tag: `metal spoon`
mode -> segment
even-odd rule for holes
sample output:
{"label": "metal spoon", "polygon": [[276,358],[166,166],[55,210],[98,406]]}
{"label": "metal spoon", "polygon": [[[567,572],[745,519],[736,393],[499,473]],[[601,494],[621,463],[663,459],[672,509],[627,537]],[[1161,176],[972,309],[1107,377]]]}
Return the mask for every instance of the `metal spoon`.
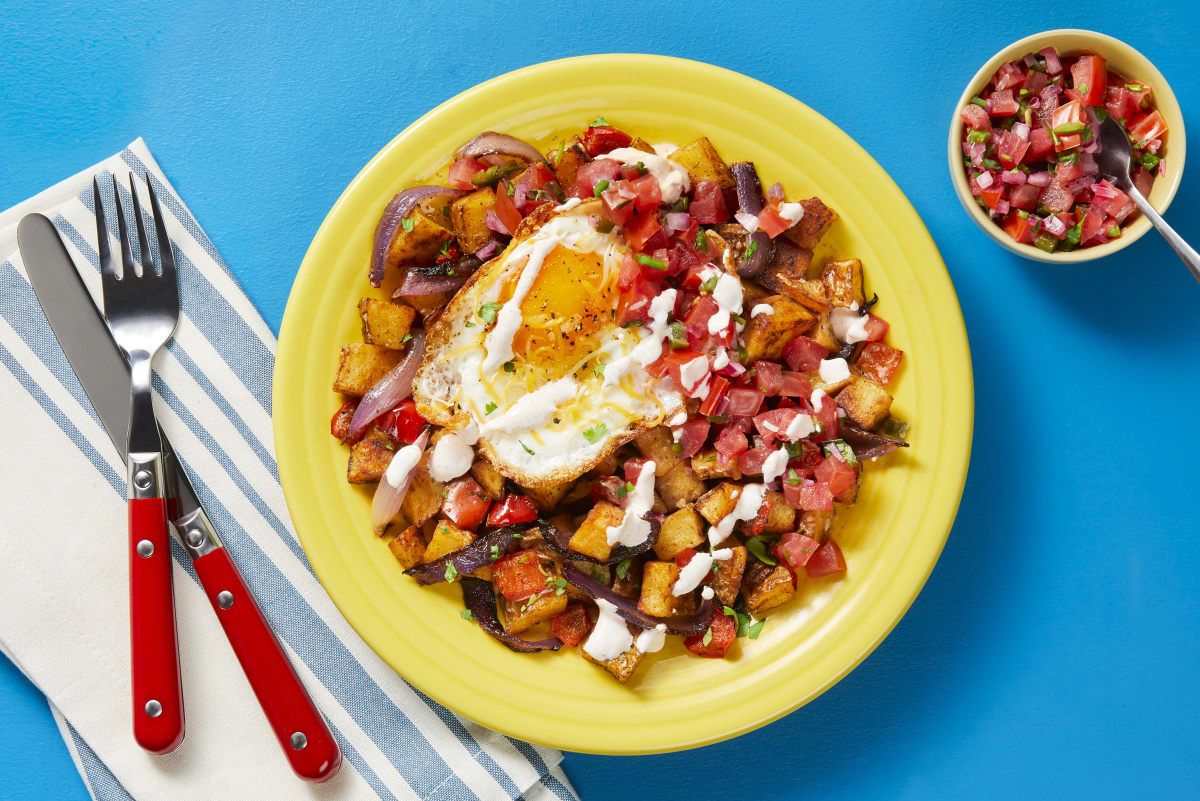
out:
{"label": "metal spoon", "polygon": [[1177,234],[1149,203],[1133,184],[1131,178],[1131,144],[1125,131],[1110,115],[1100,124],[1100,138],[1101,150],[1095,155],[1100,172],[1115,177],[1116,186],[1129,196],[1181,258],[1196,280],[1200,283],[1200,255]]}

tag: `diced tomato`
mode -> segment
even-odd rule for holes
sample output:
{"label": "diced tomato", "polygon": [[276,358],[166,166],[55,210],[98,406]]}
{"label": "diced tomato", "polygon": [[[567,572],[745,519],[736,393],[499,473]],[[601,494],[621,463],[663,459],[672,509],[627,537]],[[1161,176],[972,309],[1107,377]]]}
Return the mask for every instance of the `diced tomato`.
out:
{"label": "diced tomato", "polygon": [[[736,638],[737,625],[734,619],[720,612],[716,612],[711,620],[709,628],[706,633],[691,636],[685,639],[684,644],[688,649],[698,656],[709,658],[723,658],[730,646]],[[703,642],[707,636],[709,640],[707,645]]]}
{"label": "diced tomato", "polygon": [[630,182],[633,189],[637,194],[635,205],[638,211],[643,211],[657,207],[662,201],[661,188],[657,179],[651,173],[635,178]]}
{"label": "diced tomato", "polygon": [[620,169],[620,163],[610,159],[598,159],[587,163],[580,167],[576,175],[576,187],[578,191],[577,195],[585,199],[593,197],[595,187],[602,181],[607,181],[611,184],[615,181]]}
{"label": "diced tomato", "polygon": [[446,495],[442,505],[442,512],[459,528],[473,530],[483,522],[490,504],[490,499],[479,484],[469,476],[464,476],[450,483],[446,488]]}
{"label": "diced tomato", "polygon": [[356,399],[347,399],[332,416],[330,428],[331,435],[343,443],[352,444],[361,439],[366,432],[366,427],[351,439],[349,432],[351,421],[359,403]]}
{"label": "diced tomato", "polygon": [[1015,209],[1032,210],[1037,206],[1040,193],[1040,188],[1031,184],[1027,183],[1012,188],[1009,195],[1010,207]]}
{"label": "diced tomato", "polygon": [[1140,143],[1149,142],[1155,139],[1161,139],[1168,129],[1165,120],[1157,109],[1150,113],[1130,121],[1129,138],[1135,147],[1145,147]]}
{"label": "diced tomato", "polygon": [[678,453],[681,458],[688,459],[700,450],[707,439],[712,424],[703,416],[693,415],[681,426],[674,430],[681,432],[678,441],[679,449]]}
{"label": "diced tomato", "polygon": [[987,111],[983,108],[973,103],[968,103],[960,112],[964,125],[969,129],[991,131],[991,126],[990,119]]}
{"label": "diced tomato", "polygon": [[[881,342],[869,342],[864,345],[855,362],[856,367],[867,377],[881,384],[888,384],[901,363],[904,352]],[[1026,243],[1032,243],[1032,233],[1029,231],[1029,237]],[[1008,220],[1006,219],[1005,228],[1010,234]],[[1021,221],[1025,223],[1028,230],[1028,219]],[[1018,242],[1023,240],[1013,236]],[[1010,213],[1010,218],[1014,215]]]}
{"label": "diced tomato", "polygon": [[751,417],[758,413],[764,400],[764,394],[756,388],[742,387],[734,387],[728,392],[729,404],[725,413],[732,415]]}
{"label": "diced tomato", "polygon": [[635,202],[636,198],[636,192],[628,181],[622,180],[613,184],[601,193],[604,215],[616,225],[626,225],[633,216],[636,210]]}
{"label": "diced tomato", "polygon": [[554,174],[544,163],[539,161],[529,165],[515,180],[513,202],[523,215],[528,215],[533,209],[542,204],[557,201],[555,194],[546,189],[547,185],[556,180]]}
{"label": "diced tomato", "polygon": [[482,170],[486,169],[486,165],[474,159],[463,157],[454,161],[449,168],[448,181],[449,185],[454,188],[469,191],[478,188],[472,182],[472,177]]}
{"label": "diced tomato", "polygon": [[760,535],[764,528],[774,504],[775,503],[769,495],[764,497],[763,501],[754,517],[744,523],[743,532],[751,537]]}
{"label": "diced tomato", "polygon": [[780,408],[760,413],[753,418],[753,425],[766,444],[770,445],[777,440],[783,439],[783,435],[799,412],[793,408]]}
{"label": "diced tomato", "polygon": [[1062,184],[1068,184],[1084,175],[1083,167],[1077,162],[1068,162],[1059,164],[1054,176],[1057,181]]}
{"label": "diced tomato", "polygon": [[1016,62],[1007,62],[1002,64],[997,72],[993,77],[994,88],[998,90],[1011,89],[1019,89],[1025,83],[1025,73]]}
{"label": "diced tomato", "polygon": [[763,207],[758,216],[759,229],[765,231],[772,240],[793,226],[793,222],[781,216],[777,201],[773,201]]}
{"label": "diced tomato", "polygon": [[658,220],[657,211],[651,210],[644,212],[638,212],[625,227],[625,237],[634,249],[640,251],[645,250],[647,245],[656,234],[661,234],[662,230]]}
{"label": "diced tomato", "polygon": [[[1053,112],[1050,125],[1053,132],[1057,132],[1065,126],[1071,126],[1087,123],[1087,114],[1082,104],[1077,100],[1073,100],[1060,106]],[[1056,133],[1057,139],[1055,150],[1059,152],[1081,145],[1081,133]]]}
{"label": "diced tomato", "polygon": [[709,416],[720,414],[718,410],[722,405],[731,386],[731,382],[723,376],[714,376],[712,385],[699,408],[699,414]]}
{"label": "diced tomato", "polygon": [[706,355],[687,349],[668,352],[654,362],[647,366],[647,372],[655,378],[662,378],[669,375],[676,385],[688,393],[703,384],[703,379],[696,384],[685,384],[683,373],[684,366],[698,359],[707,359]]}
{"label": "diced tomato", "polygon": [[1029,98],[1041,92],[1049,83],[1049,77],[1046,73],[1031,70],[1025,77],[1024,85],[1021,88],[1025,89]]}
{"label": "diced tomato", "polygon": [[637,457],[626,460],[623,466],[623,470],[626,481],[636,485],[643,469],[648,460],[640,457]]}
{"label": "diced tomato", "polygon": [[493,507],[487,518],[487,527],[494,527],[507,526],[537,520],[538,510],[534,502],[526,496],[508,493]]}
{"label": "diced tomato", "polygon": [[808,398],[812,392],[812,386],[806,375],[802,373],[789,371],[783,371],[779,394],[785,397],[793,397]]}
{"label": "diced tomato", "polygon": [[818,541],[800,532],[790,532],[783,534],[773,551],[795,572],[806,565],[820,547]]}
{"label": "diced tomato", "polygon": [[720,184],[714,180],[702,180],[694,188],[692,200],[688,209],[692,220],[700,224],[719,224],[728,220],[730,216]]}
{"label": "diced tomato", "polygon": [[987,114],[991,117],[1001,117],[1013,115],[1019,110],[1019,102],[1014,98],[1012,89],[1004,89],[992,93],[986,100],[987,106]]}
{"label": "diced tomato", "polygon": [[818,369],[821,361],[828,355],[828,349],[811,338],[804,336],[799,336],[789,341],[783,348],[783,356],[789,367],[794,371],[807,372]]}
{"label": "diced tomato", "polygon": [[533,549],[525,549],[500,559],[492,564],[492,575],[497,588],[504,597],[510,601],[518,601],[526,599],[536,593],[546,589],[547,585],[547,576],[543,571],[540,564],[537,551]]}
{"label": "diced tomato", "polygon": [[1107,84],[1107,69],[1105,60],[1101,55],[1081,55],[1071,67],[1072,88],[1065,90],[1065,94],[1073,100],[1077,100],[1088,106],[1098,106],[1104,103]]}
{"label": "diced tomato", "polygon": [[744,475],[757,475],[763,472],[764,461],[777,449],[766,445],[749,449],[737,455],[738,468]]}
{"label": "diced tomato", "polygon": [[1052,212],[1066,212],[1071,208],[1074,202],[1074,194],[1065,186],[1054,180],[1043,189],[1040,198],[1040,203]]}
{"label": "diced tomato", "polygon": [[[799,482],[794,483],[791,478],[785,477],[782,484],[783,493],[785,504],[791,508],[797,510],[803,510],[802,499],[802,493],[804,488],[804,484]],[[804,478],[807,476],[800,476]]]}
{"label": "diced tomato", "polygon": [[1153,188],[1154,176],[1143,167],[1139,167],[1134,173],[1132,180],[1134,185],[1144,197],[1148,197]]}
{"label": "diced tomato", "polygon": [[617,491],[627,483],[618,476],[608,476],[592,482],[589,489],[591,497],[594,503],[606,502],[615,505],[620,505],[622,499]]}
{"label": "diced tomato", "polygon": [[755,379],[755,387],[764,395],[778,395],[782,384],[782,365],[776,362],[760,360],[754,363]]}
{"label": "diced tomato", "polygon": [[1109,114],[1115,119],[1129,121],[1139,110],[1139,102],[1133,93],[1122,85],[1109,85],[1106,90],[1104,105]]}
{"label": "diced tomato", "polygon": [[1123,221],[1135,208],[1133,201],[1127,194],[1114,186],[1106,180],[1099,182],[1108,190],[1103,197],[1098,196],[1094,198],[1093,205],[1103,211],[1109,216],[1114,218],[1119,222]]}
{"label": "diced tomato", "polygon": [[815,411],[815,416],[822,430],[813,439],[823,442],[839,438],[841,432],[840,419],[837,413],[837,403],[830,397],[826,397],[821,400],[820,408]]}
{"label": "diced tomato", "polygon": [[819,511],[828,511],[833,509],[833,495],[828,485],[824,483],[817,483],[809,484],[800,485],[799,498],[800,508],[804,510]]}
{"label": "diced tomato", "polygon": [[834,497],[838,497],[853,487],[857,479],[857,473],[855,469],[834,453],[824,459],[814,470],[814,476],[817,482],[827,484],[829,491]]}
{"label": "diced tomato", "polygon": [[1138,82],[1136,85],[1140,86],[1140,89],[1130,90],[1132,96],[1138,109],[1144,108],[1148,108],[1151,89],[1148,85]]}
{"label": "diced tomato", "polygon": [[417,412],[415,402],[409,398],[401,402],[391,410],[380,415],[376,422],[376,426],[404,444],[411,444],[416,441],[428,422]]}
{"label": "diced tomato", "polygon": [[846,563],[843,555],[836,543],[831,540],[823,544],[813,555],[805,566],[808,575],[812,578],[818,578],[846,571]]}
{"label": "diced tomato", "polygon": [[998,160],[1008,168],[1014,167],[1023,160],[1030,143],[1010,130],[1004,132],[997,148]]}
{"label": "diced tomato", "polygon": [[1101,209],[1088,206],[1085,210],[1083,206],[1076,206],[1076,218],[1082,222],[1080,236],[1080,242],[1086,243],[1094,237],[1101,231],[1102,225],[1106,215]]}
{"label": "diced tomato", "polygon": [[1053,140],[1048,130],[1042,126],[1031,127],[1028,149],[1025,154],[1023,161],[1030,164],[1044,160],[1052,154],[1054,146]]}
{"label": "diced tomato", "polygon": [[748,450],[749,446],[746,435],[735,427],[727,426],[722,429],[715,442],[714,446],[718,453],[722,464],[727,464],[729,460]]}
{"label": "diced tomato", "polygon": [[881,318],[872,313],[868,313],[868,319],[864,326],[864,330],[866,337],[865,341],[872,342],[882,341],[885,337],[889,328],[889,324]]}
{"label": "diced tomato", "polygon": [[570,647],[578,646],[589,634],[592,624],[586,608],[582,603],[571,603],[565,611],[551,618],[550,625],[551,634]]}
{"label": "diced tomato", "polygon": [[985,189],[981,188],[980,192],[980,196],[990,209],[996,209],[999,202],[1003,197],[1005,185],[998,180],[993,180],[990,186]]}
{"label": "diced tomato", "polygon": [[702,294],[696,300],[683,318],[686,325],[695,326],[703,332],[703,337],[707,337],[709,319],[719,310],[719,305],[711,294]]}
{"label": "diced tomato", "polygon": [[629,134],[610,126],[602,125],[600,126],[590,126],[585,132],[583,138],[584,147],[593,158],[619,148],[624,148],[630,145],[633,139]]}
{"label": "diced tomato", "polygon": [[501,182],[497,187],[495,193],[495,202],[493,208],[497,218],[510,235],[514,234],[522,219],[520,212],[507,192],[507,182]]}

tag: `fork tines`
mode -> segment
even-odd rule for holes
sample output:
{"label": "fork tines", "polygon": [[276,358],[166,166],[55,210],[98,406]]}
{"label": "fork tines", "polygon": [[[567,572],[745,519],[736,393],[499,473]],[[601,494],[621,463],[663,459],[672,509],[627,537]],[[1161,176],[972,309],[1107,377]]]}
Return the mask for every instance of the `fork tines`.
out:
{"label": "fork tines", "polygon": [[176,282],[176,267],[173,253],[165,227],[163,214],[149,176],[145,178],[150,200],[150,214],[156,234],[157,252],[150,245],[134,176],[129,173],[129,190],[139,249],[141,270],[137,268],[133,257],[132,244],[126,222],[124,205],[121,199],[120,188],[115,176],[111,176],[117,223],[117,232],[121,253],[121,274],[117,275],[109,247],[108,219],[104,207],[97,178],[93,177],[93,195],[97,224],[98,252],[102,273],[107,280],[118,281],[130,274],[139,278],[163,278],[173,287]]}

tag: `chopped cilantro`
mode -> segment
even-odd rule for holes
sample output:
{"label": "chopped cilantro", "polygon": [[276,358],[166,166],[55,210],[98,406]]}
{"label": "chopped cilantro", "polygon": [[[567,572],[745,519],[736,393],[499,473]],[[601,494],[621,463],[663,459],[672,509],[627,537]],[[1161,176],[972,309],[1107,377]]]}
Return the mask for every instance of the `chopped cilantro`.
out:
{"label": "chopped cilantro", "polygon": [[485,414],[490,414],[496,410],[497,404],[489,401],[489,402],[485,404]]}
{"label": "chopped cilantro", "polygon": [[707,252],[708,248],[708,244],[704,229],[699,229],[697,232],[694,244],[694,249],[700,251]]}
{"label": "chopped cilantro", "polygon": [[712,642],[713,636],[711,625],[706,631],[702,638],[702,645],[707,646]]}
{"label": "chopped cilantro", "polygon": [[638,161],[634,166],[639,176],[644,176],[649,172],[642,161]]}
{"label": "chopped cilantro", "polygon": [[748,261],[753,255],[757,250],[758,246],[758,242],[756,240],[752,240],[746,250],[743,256],[743,260]]}
{"label": "chopped cilantro", "polygon": [[657,270],[664,271],[668,270],[668,266],[665,262],[648,255],[639,253],[634,256],[636,262],[642,265],[650,267]]}
{"label": "chopped cilantro", "polygon": [[495,561],[500,558],[499,549],[499,545],[492,545],[490,548],[490,560]]}
{"label": "chopped cilantro", "polygon": [[607,429],[606,424],[601,422],[583,431],[584,438],[590,443],[595,443],[606,433]]}
{"label": "chopped cilantro", "polygon": [[460,617],[465,620],[469,621],[473,620],[473,615],[470,609],[463,609],[460,613]]}
{"label": "chopped cilantro", "polygon": [[748,552],[760,561],[770,566],[774,566],[778,564],[775,559],[769,555],[766,544],[761,535],[747,539],[745,544]]}
{"label": "chopped cilantro", "polygon": [[714,291],[719,279],[719,275],[714,275],[703,283],[701,284],[699,288],[702,293],[710,293]]}
{"label": "chopped cilantro", "polygon": [[616,497],[619,499],[624,499],[628,494],[634,490],[634,486],[631,482],[627,481],[616,489]]}
{"label": "chopped cilantro", "polygon": [[414,219],[411,217],[405,217],[401,218],[400,222],[403,229],[406,233],[413,231],[415,223]]}
{"label": "chopped cilantro", "polygon": [[599,198],[603,192],[607,189],[610,183],[607,179],[603,179],[595,185],[593,192],[594,197]]}
{"label": "chopped cilantro", "polygon": [[618,579],[624,580],[627,576],[633,560],[630,557],[619,562],[616,567],[616,574]]}
{"label": "chopped cilantro", "polygon": [[482,305],[477,314],[486,324],[493,324],[496,320],[497,312],[503,307],[503,303],[493,302],[487,302]]}
{"label": "chopped cilantro", "polygon": [[787,483],[789,484],[796,485],[802,483],[802,480],[799,476],[794,469],[789,468],[788,473]]}
{"label": "chopped cilantro", "polygon": [[595,230],[599,233],[607,233],[613,230],[615,226],[613,222],[606,218],[602,218],[596,223]]}
{"label": "chopped cilantro", "polygon": [[411,333],[407,333],[400,340],[401,344],[405,343],[412,339],[412,337]]}
{"label": "chopped cilantro", "polygon": [[602,116],[598,116],[595,120],[592,121],[591,126],[605,126],[609,125],[606,119]]}
{"label": "chopped cilantro", "polygon": [[515,365],[515,361],[508,361],[503,364],[503,369],[507,372],[511,373],[515,373],[516,370]]}
{"label": "chopped cilantro", "polygon": [[723,606],[723,613],[736,621],[736,637],[742,637],[746,635],[751,620],[747,614],[739,612],[728,606]]}
{"label": "chopped cilantro", "polygon": [[517,440],[525,452],[530,455],[535,455],[535,452],[528,447],[523,441]]}
{"label": "chopped cilantro", "polygon": [[457,569],[452,561],[447,561],[444,576],[446,582],[453,582],[458,575]]}
{"label": "chopped cilantro", "polygon": [[759,620],[750,626],[747,633],[748,639],[757,639],[766,621],[764,620]]}

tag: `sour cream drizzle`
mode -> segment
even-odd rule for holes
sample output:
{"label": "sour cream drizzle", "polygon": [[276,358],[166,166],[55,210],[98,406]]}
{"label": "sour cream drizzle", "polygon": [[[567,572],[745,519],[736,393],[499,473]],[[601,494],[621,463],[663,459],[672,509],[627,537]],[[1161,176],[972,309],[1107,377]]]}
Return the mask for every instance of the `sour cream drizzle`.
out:
{"label": "sour cream drizzle", "polygon": [[475,455],[473,448],[480,436],[480,430],[473,420],[464,429],[448,431],[434,444],[429,463],[430,476],[437,481],[445,483],[465,474],[473,464]]}
{"label": "sour cream drizzle", "polygon": [[562,404],[576,396],[579,386],[574,377],[568,376],[545,385],[522,397],[498,417],[487,421],[481,426],[481,433],[525,431],[544,425],[554,414]]}
{"label": "sour cream drizzle", "polygon": [[616,658],[628,651],[633,643],[633,638],[625,621],[617,613],[617,607],[607,600],[600,598],[595,600],[599,610],[598,618],[594,628],[583,647],[584,651],[598,661],[605,661]]}
{"label": "sour cream drizzle", "polygon": [[513,339],[522,322],[521,305],[538,275],[546,256],[561,243],[557,237],[551,236],[533,241],[527,261],[523,267],[512,296],[499,311],[494,328],[489,332],[485,340],[485,346],[487,353],[482,365],[484,372],[489,373],[494,371],[506,362],[513,358]]}
{"label": "sour cream drizzle", "polygon": [[736,523],[742,521],[753,519],[757,514],[762,505],[766,490],[765,484],[748,484],[741,487],[734,509],[714,526],[710,527],[708,532],[710,545],[714,546],[719,544],[729,537]]}
{"label": "sour cream drizzle", "polygon": [[770,315],[774,314],[774,308],[770,305],[765,303],[761,303],[754,306],[751,310],[750,318],[753,318],[761,314]]}
{"label": "sour cream drizzle", "polygon": [[605,367],[603,387],[616,385],[628,373],[635,363],[644,367],[652,363],[661,357],[663,340],[667,335],[667,320],[675,305],[676,289],[666,289],[651,301],[649,313],[651,318],[646,334],[633,348],[629,354],[613,360]]}
{"label": "sour cream drizzle", "polygon": [[420,460],[424,449],[420,448],[414,443],[400,448],[392,458],[385,472],[385,480],[394,488],[399,488],[407,479]]}
{"label": "sour cream drizzle", "polygon": [[783,475],[786,470],[789,459],[789,455],[786,448],[780,448],[768,456],[763,463],[763,483],[768,484]]}
{"label": "sour cream drizzle", "polygon": [[635,644],[638,650],[643,653],[650,653],[660,651],[665,644],[666,636],[666,625],[661,623],[650,629],[644,630],[636,637]]}
{"label": "sour cream drizzle", "polygon": [[656,463],[648,460],[643,466],[633,491],[626,497],[624,515],[620,525],[606,528],[606,538],[609,545],[619,544],[631,547],[644,543],[651,533],[651,523],[643,518],[649,512],[654,502],[655,471]]}
{"label": "sour cream drizzle", "polygon": [[822,381],[827,384],[835,384],[847,380],[850,376],[849,368],[845,358],[822,359],[819,366],[819,374]]}
{"label": "sour cream drizzle", "polygon": [[858,313],[858,305],[856,301],[850,308],[841,307],[833,309],[830,314],[830,320],[834,335],[840,340],[848,345],[867,340],[868,336],[866,328],[870,316]]}
{"label": "sour cream drizzle", "polygon": [[717,282],[712,292],[712,296],[719,308],[710,318],[708,322],[708,330],[710,334],[720,334],[730,325],[732,313],[740,314],[743,307],[743,291],[741,281],[734,276],[714,268],[707,268],[700,273],[701,282],[707,282],[716,276]]}

